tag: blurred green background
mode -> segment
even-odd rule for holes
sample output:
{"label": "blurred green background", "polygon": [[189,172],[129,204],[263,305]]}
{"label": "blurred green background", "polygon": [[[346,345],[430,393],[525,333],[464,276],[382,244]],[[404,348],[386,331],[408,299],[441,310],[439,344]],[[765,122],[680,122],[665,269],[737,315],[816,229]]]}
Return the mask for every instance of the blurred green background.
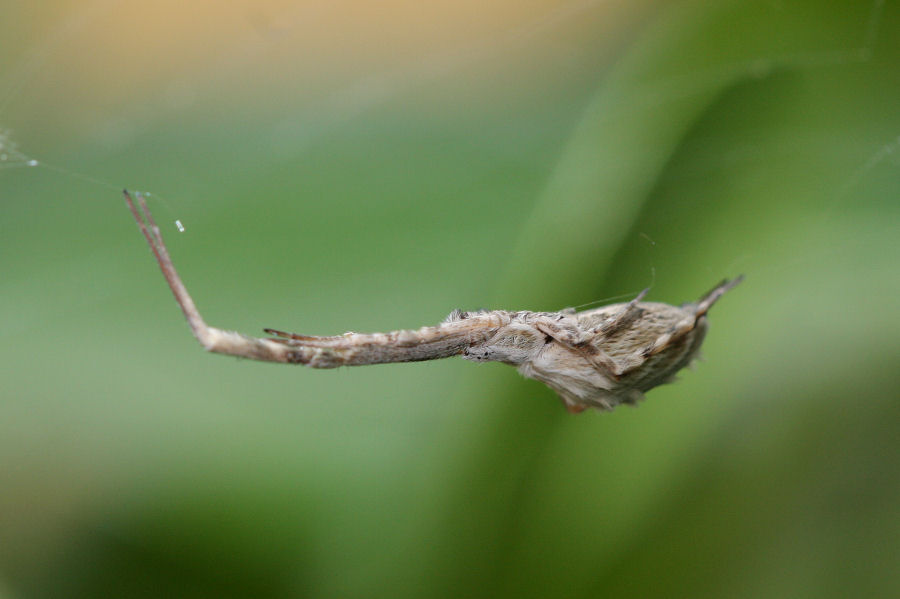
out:
{"label": "blurred green background", "polygon": [[[900,597],[900,266],[900,5],[896,2],[638,2],[619,0],[452,2],[123,2],[3,2],[0,23],[0,123],[5,157],[0,167],[0,597]],[[206,355],[193,340],[119,194],[122,187],[146,191],[188,288],[210,324],[254,334],[266,326],[312,334],[388,330],[436,323],[454,308],[555,309],[633,293],[652,284],[649,299],[674,303],[693,300],[722,278],[746,273],[747,281],[714,308],[703,361],[676,384],[654,389],[640,408],[569,416],[550,390],[499,364],[476,365],[459,360],[318,371]]]}

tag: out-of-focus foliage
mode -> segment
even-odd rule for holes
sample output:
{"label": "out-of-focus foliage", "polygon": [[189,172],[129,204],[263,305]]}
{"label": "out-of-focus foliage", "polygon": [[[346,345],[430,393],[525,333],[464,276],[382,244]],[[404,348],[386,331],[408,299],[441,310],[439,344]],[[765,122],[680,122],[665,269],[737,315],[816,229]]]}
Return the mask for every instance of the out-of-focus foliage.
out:
{"label": "out-of-focus foliage", "polygon": [[[115,3],[5,3],[0,21],[0,131],[19,148],[0,167],[0,597],[798,597],[899,596],[900,551],[900,374],[900,6],[895,2],[406,2]],[[319,372],[205,355],[193,341],[116,190],[125,186],[149,191],[183,277],[210,324],[250,333],[269,325],[317,335],[435,324],[454,308],[555,309],[652,287],[649,299],[677,303],[694,299],[722,278],[745,273],[748,280],[713,309],[703,362],[635,409],[569,416],[549,390],[500,365],[477,366],[460,360]]]}

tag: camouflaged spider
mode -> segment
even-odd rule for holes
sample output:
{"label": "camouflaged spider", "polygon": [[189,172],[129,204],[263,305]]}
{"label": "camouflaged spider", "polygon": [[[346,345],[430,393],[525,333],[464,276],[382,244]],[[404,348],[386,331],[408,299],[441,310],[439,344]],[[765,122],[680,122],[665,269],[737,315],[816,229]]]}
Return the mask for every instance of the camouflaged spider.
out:
{"label": "camouflaged spider", "polygon": [[615,304],[578,312],[573,309],[558,312],[504,311],[453,312],[440,324],[419,329],[367,334],[354,333],[325,337],[300,335],[264,328],[271,338],[256,338],[206,325],[176,271],[157,226],[141,194],[135,194],[136,204],[126,189],[125,198],[193,332],[207,351],[264,361],[299,364],[317,368],[431,360],[459,355],[474,361],[496,361],[515,366],[523,376],[544,382],[556,391],[569,411],[578,413],[590,407],[608,411],[621,403],[636,404],[649,389],[672,380],[676,373],[695,359],[707,329],[706,313],[719,298],[743,279],[722,282],[698,301],[679,306],[643,301],[646,290],[629,303]]}

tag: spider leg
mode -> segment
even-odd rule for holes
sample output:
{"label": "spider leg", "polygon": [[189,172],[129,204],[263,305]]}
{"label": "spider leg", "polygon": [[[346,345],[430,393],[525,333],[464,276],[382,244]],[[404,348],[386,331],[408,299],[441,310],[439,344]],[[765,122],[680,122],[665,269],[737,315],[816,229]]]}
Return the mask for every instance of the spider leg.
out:
{"label": "spider leg", "polygon": [[637,296],[626,305],[625,308],[606,322],[594,329],[594,333],[600,333],[606,335],[610,334],[629,323],[641,314],[641,310],[638,305],[648,293],[649,287],[640,292]]}
{"label": "spider leg", "polygon": [[142,195],[137,192],[134,199],[126,189],[124,195],[127,204],[158,263],[163,275],[183,312],[194,335],[207,351],[264,361],[303,364],[317,368],[333,368],[339,366],[429,360],[458,355],[471,345],[485,341],[510,321],[509,314],[501,311],[478,313],[439,326],[372,334],[347,333],[343,335],[327,337],[305,336],[269,329],[278,339],[256,338],[208,326],[204,321],[175,269],[159,230]]}
{"label": "spider leg", "polygon": [[272,339],[272,341],[285,343],[288,340],[311,340],[313,341],[322,339],[322,337],[310,336],[287,332],[269,328],[264,328],[263,331],[268,334],[273,335],[281,339]]}
{"label": "spider leg", "polygon": [[689,317],[680,321],[673,326],[665,333],[656,338],[653,343],[642,350],[636,353],[639,357],[646,358],[655,355],[666,349],[669,345],[682,336],[692,331],[695,327],[700,317]]}
{"label": "spider leg", "polygon": [[[294,338],[295,334],[269,328],[264,328],[263,331],[268,334],[285,339],[289,339]],[[275,339],[279,342],[280,340]]]}
{"label": "spider leg", "polygon": [[696,313],[698,317],[706,314],[711,307],[715,304],[718,299],[728,291],[735,287],[743,281],[744,275],[740,275],[731,281],[724,280],[715,287],[696,302]]}
{"label": "spider leg", "polygon": [[645,358],[656,354],[664,350],[674,341],[693,330],[697,324],[722,295],[739,284],[745,278],[741,275],[730,281],[724,280],[693,304],[687,304],[684,308],[690,310],[691,314],[673,325],[667,332],[660,336],[649,346],[640,353]]}
{"label": "spider leg", "polygon": [[601,349],[590,343],[594,336],[592,332],[581,329],[574,323],[567,323],[562,325],[551,317],[540,317],[532,324],[537,330],[553,339],[569,349],[580,354],[594,367],[602,369],[603,373],[618,378],[620,369],[616,362]]}
{"label": "spider leg", "polygon": [[550,316],[538,316],[532,324],[538,331],[554,339],[567,347],[574,349],[587,343],[590,339],[588,332],[578,327],[577,322],[570,318],[562,318]]}
{"label": "spider leg", "polygon": [[128,191],[124,190],[124,197],[131,212],[157,261],[162,272],[194,335],[205,349],[209,351],[266,361],[281,362],[289,362],[289,352],[281,345],[268,340],[248,337],[235,332],[221,330],[207,325],[202,318],[191,297],[180,278],[168,252],[158,226],[155,222],[142,194],[135,193],[136,203]]}
{"label": "spider leg", "polygon": [[[570,349],[579,353],[596,368],[601,369],[602,373],[616,379],[620,378],[626,372],[642,363],[643,359],[636,363],[632,359],[626,364],[620,364],[593,343],[598,335],[605,337],[610,335],[622,327],[627,325],[640,315],[642,311],[639,305],[650,289],[643,290],[619,312],[601,325],[590,330],[585,330],[579,327],[576,319],[564,318],[555,320],[544,316],[535,323],[537,329]],[[564,316],[571,316],[563,312]]]}

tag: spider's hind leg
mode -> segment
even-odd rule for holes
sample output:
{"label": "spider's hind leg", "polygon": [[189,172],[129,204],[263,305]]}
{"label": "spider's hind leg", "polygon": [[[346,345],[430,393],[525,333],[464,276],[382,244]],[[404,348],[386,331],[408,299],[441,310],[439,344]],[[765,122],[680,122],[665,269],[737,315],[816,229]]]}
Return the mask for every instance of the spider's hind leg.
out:
{"label": "spider's hind leg", "polygon": [[674,325],[665,333],[661,335],[641,352],[644,357],[648,357],[664,351],[668,346],[684,335],[693,331],[705,316],[709,310],[725,293],[741,283],[744,277],[741,275],[732,280],[724,280],[696,302],[684,305],[683,309],[691,314],[682,319]]}
{"label": "spider's hind leg", "polygon": [[707,313],[708,311],[720,297],[743,281],[744,275],[740,275],[732,280],[724,280],[697,301],[695,305],[695,312],[697,317],[701,316]]}

